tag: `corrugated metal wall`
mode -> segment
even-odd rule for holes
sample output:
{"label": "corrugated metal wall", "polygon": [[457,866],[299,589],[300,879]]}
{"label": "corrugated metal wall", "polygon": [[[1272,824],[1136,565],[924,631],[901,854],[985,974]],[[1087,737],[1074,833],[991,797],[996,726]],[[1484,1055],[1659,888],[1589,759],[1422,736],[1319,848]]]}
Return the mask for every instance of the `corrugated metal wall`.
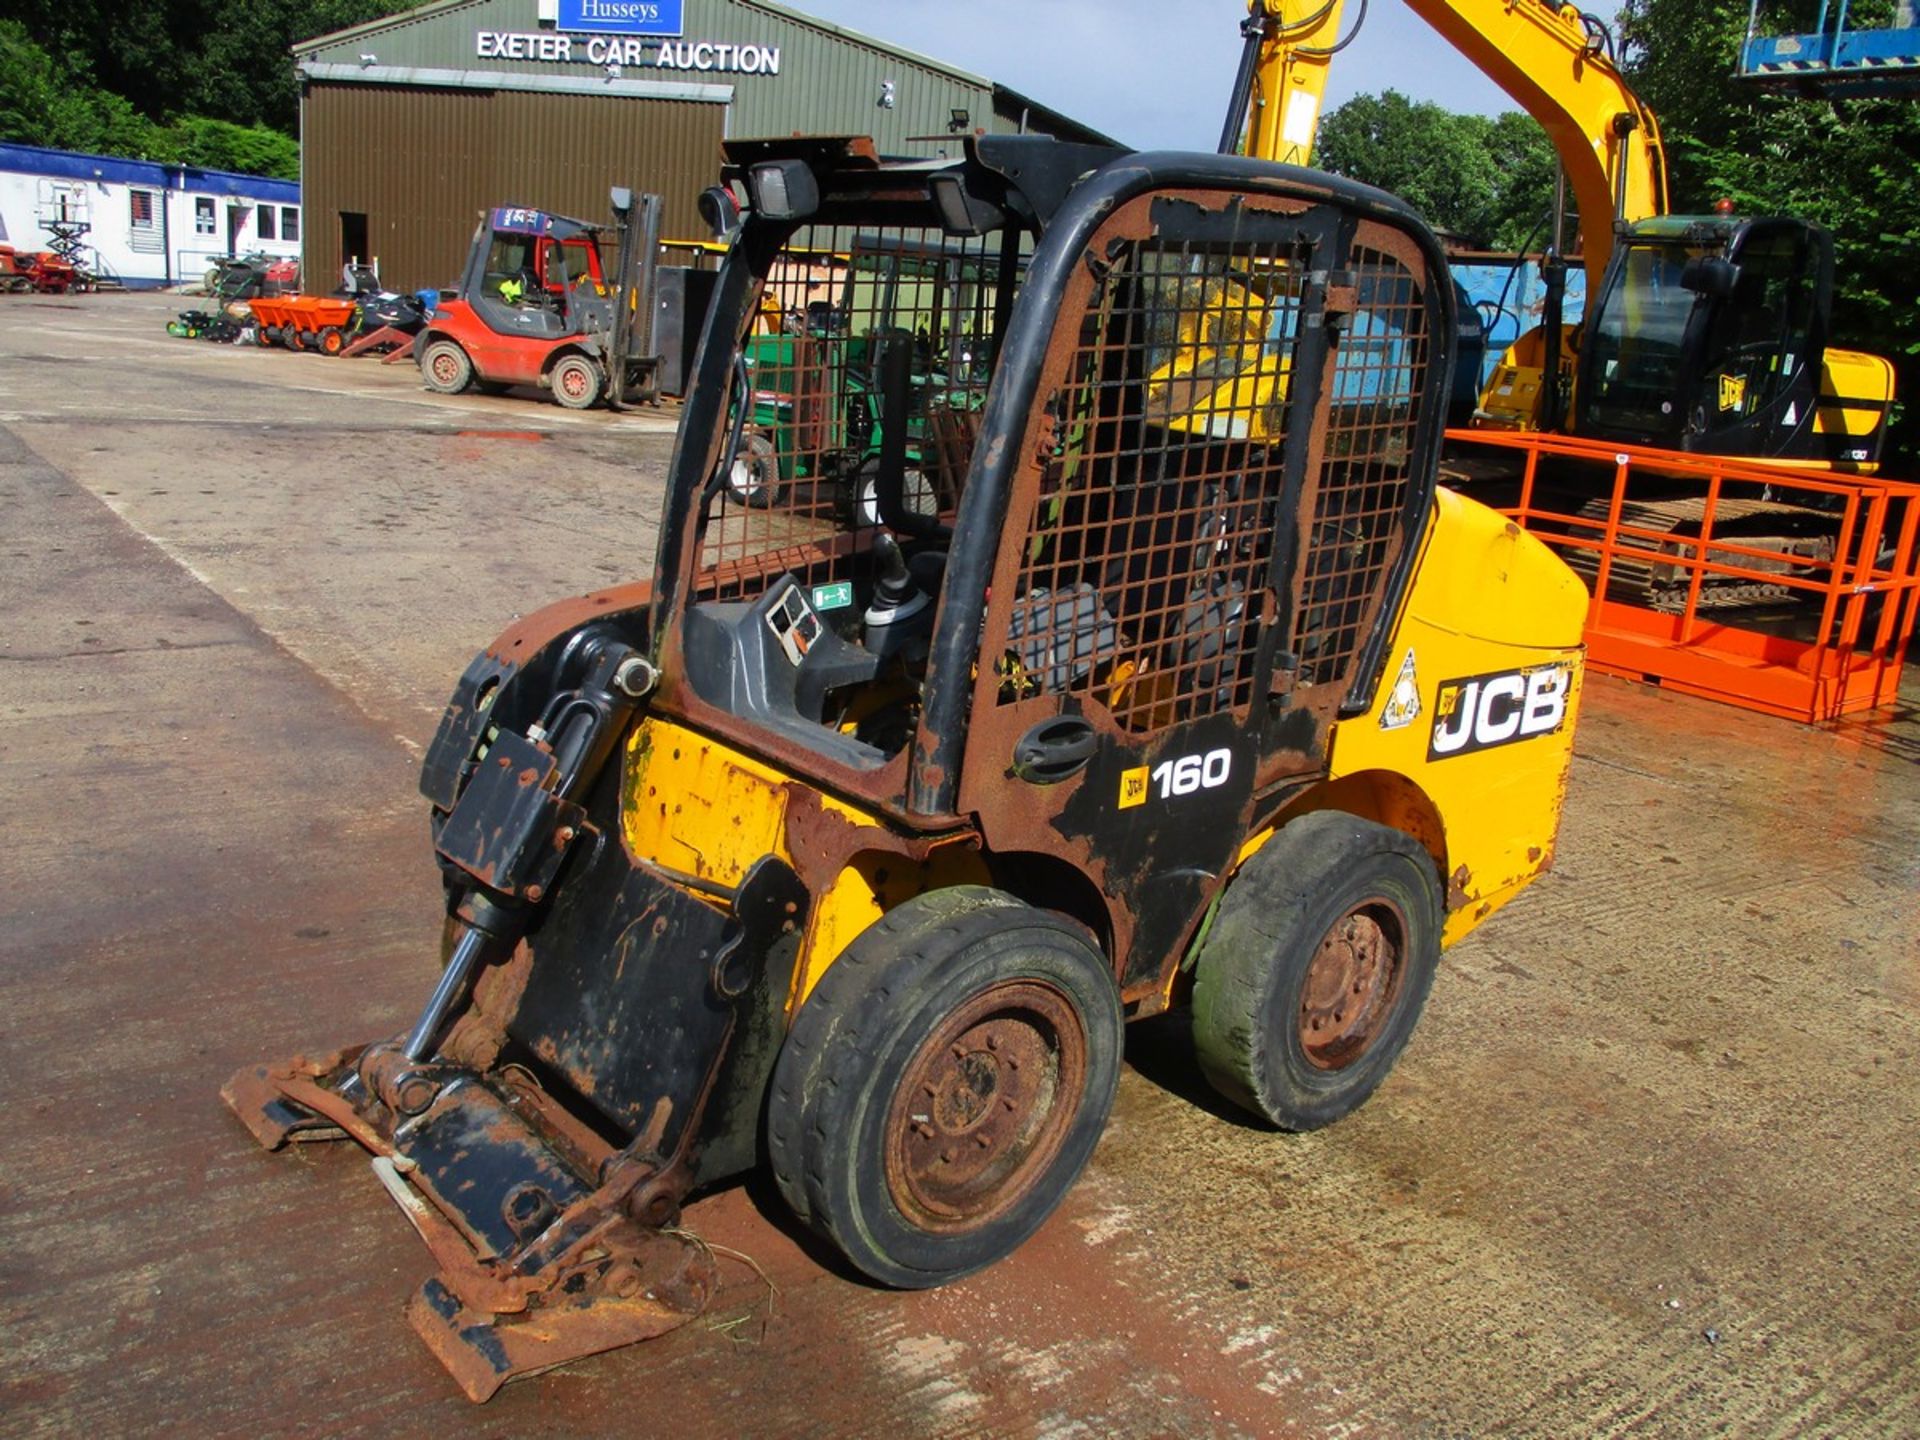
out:
{"label": "corrugated metal wall", "polygon": [[712,103],[619,97],[312,82],[302,103],[304,263],[309,291],[327,291],[341,268],[341,212],[366,215],[369,244],[387,286],[407,290],[455,283],[479,211],[494,205],[524,205],[600,222],[608,218],[608,187],[623,185],[664,195],[664,234],[704,238],[694,199],[718,174],[727,107]]}

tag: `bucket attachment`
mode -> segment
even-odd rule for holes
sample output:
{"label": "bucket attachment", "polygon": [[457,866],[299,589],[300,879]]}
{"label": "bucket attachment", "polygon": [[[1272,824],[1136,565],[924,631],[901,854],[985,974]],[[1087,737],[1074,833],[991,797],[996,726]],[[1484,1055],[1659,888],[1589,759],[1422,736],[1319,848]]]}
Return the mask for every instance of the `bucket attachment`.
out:
{"label": "bucket attachment", "polygon": [[[374,1153],[372,1169],[442,1267],[407,1304],[408,1320],[473,1401],[486,1401],[507,1381],[676,1329],[703,1311],[717,1283],[713,1257],[696,1239],[635,1219],[635,1211],[671,1220],[678,1206],[645,1165],[617,1153],[593,1167],[560,1131],[547,1129],[552,1103],[527,1076],[516,1085],[443,1066],[409,1067],[394,1046],[380,1046],[277,1067],[250,1067],[229,1080],[221,1096],[264,1147],[351,1136]],[[402,1101],[431,1094],[419,1114],[403,1114],[379,1100],[378,1091],[395,1092]]]}

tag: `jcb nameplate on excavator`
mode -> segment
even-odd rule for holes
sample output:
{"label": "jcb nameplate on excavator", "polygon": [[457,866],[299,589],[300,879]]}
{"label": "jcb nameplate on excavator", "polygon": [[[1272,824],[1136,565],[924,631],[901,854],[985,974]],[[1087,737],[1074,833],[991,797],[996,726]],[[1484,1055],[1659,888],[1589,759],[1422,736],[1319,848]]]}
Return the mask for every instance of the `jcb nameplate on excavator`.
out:
{"label": "jcb nameplate on excavator", "polygon": [[[716,1283],[711,1253],[677,1227],[687,1196],[767,1161],[791,1209],[883,1284],[940,1285],[1008,1255],[1051,1214],[1093,1151],[1118,1083],[1122,1020],[1191,1002],[1200,1064],[1218,1088],[1276,1127],[1317,1128],[1359,1106],[1388,1074],[1421,1011],[1439,953],[1546,867],[1559,811],[1578,695],[1583,587],[1541,544],[1433,483],[1452,339],[1451,288],[1432,235],[1390,197],[1309,172],[1256,162],[978,137],[954,161],[883,165],[862,140],[737,141],[707,209],[729,241],[671,465],[654,580],[553,606],[502,634],[461,678],[422,771],[448,903],[443,976],[412,1028],[376,1045],[241,1073],[224,1093],[261,1142],[353,1137],[440,1264],[409,1310],[414,1324],[477,1400],[511,1377],[668,1329],[698,1312]],[[1555,724],[1515,723],[1489,701],[1485,745],[1454,745],[1444,686],[1497,694],[1550,675]]]}

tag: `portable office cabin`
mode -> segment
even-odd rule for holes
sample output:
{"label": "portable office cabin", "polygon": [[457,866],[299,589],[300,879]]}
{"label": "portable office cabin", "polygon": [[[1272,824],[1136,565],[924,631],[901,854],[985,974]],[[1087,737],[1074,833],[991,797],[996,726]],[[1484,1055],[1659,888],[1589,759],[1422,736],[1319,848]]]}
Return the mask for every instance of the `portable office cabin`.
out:
{"label": "portable office cabin", "polygon": [[302,82],[303,185],[310,217],[304,261],[311,276],[334,273],[347,258],[377,259],[384,283],[406,289],[452,283],[480,210],[510,204],[599,220],[613,184],[659,193],[665,198],[664,235],[704,240],[694,200],[718,176],[723,138],[804,133],[872,134],[884,154],[935,156],[944,137],[964,130],[1029,131],[1097,141],[1099,134],[992,81],[763,0],[442,0],[405,13],[305,42],[293,48]]}
{"label": "portable office cabin", "polygon": [[201,279],[215,257],[260,251],[281,259],[299,256],[302,230],[299,187],[294,182],[180,165],[0,143],[0,223],[10,244],[23,251],[53,249],[52,223],[81,231],[81,260],[90,270],[134,288],[151,288]]}

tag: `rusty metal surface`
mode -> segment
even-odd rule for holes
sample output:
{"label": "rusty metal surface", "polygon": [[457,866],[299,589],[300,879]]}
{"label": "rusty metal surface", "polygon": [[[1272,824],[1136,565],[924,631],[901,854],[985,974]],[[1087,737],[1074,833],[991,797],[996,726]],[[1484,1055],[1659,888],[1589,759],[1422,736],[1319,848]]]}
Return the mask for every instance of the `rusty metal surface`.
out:
{"label": "rusty metal surface", "polygon": [[1308,1061],[1322,1070],[1337,1070],[1353,1063],[1374,1043],[1395,1008],[1404,974],[1405,921],[1398,908],[1383,900],[1372,900],[1340,916],[1320,942],[1310,966],[1297,1019],[1298,1035]]}
{"label": "rusty metal surface", "polygon": [[1080,1106],[1069,1101],[1087,1089],[1087,1034],[1070,1000],[1050,984],[1023,982],[987,988],[954,1010],[909,1062],[887,1119],[887,1182],[896,1204],[922,1227],[934,1231],[972,1229],[987,1224],[1024,1198],[1057,1154]]}
{"label": "rusty metal surface", "polygon": [[[1334,1130],[1287,1138],[1249,1129],[1206,1099],[1173,1015],[1135,1032],[1109,1136],[1060,1215],[1011,1260],[948,1290],[896,1295],[856,1284],[794,1235],[768,1186],[728,1189],[689,1208],[690,1229],[757,1262],[779,1291],[730,1258],[706,1322],[512,1387],[475,1413],[410,1329],[399,1300],[432,1266],[350,1146],[263,1155],[214,1094],[242,1063],[391,1030],[416,1009],[438,960],[438,892],[414,778],[452,677],[508,615],[633,573],[663,442],[542,412],[545,511],[526,517],[531,471],[455,426],[528,423],[514,401],[428,402],[396,371],[314,379],[318,360],[141,338],[178,305],[133,295],[65,311],[13,296],[0,338],[0,505],[33,523],[0,543],[0,791],[8,804],[0,958],[0,1062],[11,1083],[0,1139],[0,1427],[11,1433],[642,1435],[644,1396],[671,1393],[680,1435],[993,1435],[1914,1434],[1920,1425],[1920,1275],[1912,1117],[1920,1111],[1920,689],[1894,714],[1823,733],[1601,679],[1590,685],[1555,874],[1444,962],[1419,1036],[1379,1097]],[[511,565],[472,538],[475,513],[519,516]],[[251,420],[207,419],[199,384],[234,386]]]}

